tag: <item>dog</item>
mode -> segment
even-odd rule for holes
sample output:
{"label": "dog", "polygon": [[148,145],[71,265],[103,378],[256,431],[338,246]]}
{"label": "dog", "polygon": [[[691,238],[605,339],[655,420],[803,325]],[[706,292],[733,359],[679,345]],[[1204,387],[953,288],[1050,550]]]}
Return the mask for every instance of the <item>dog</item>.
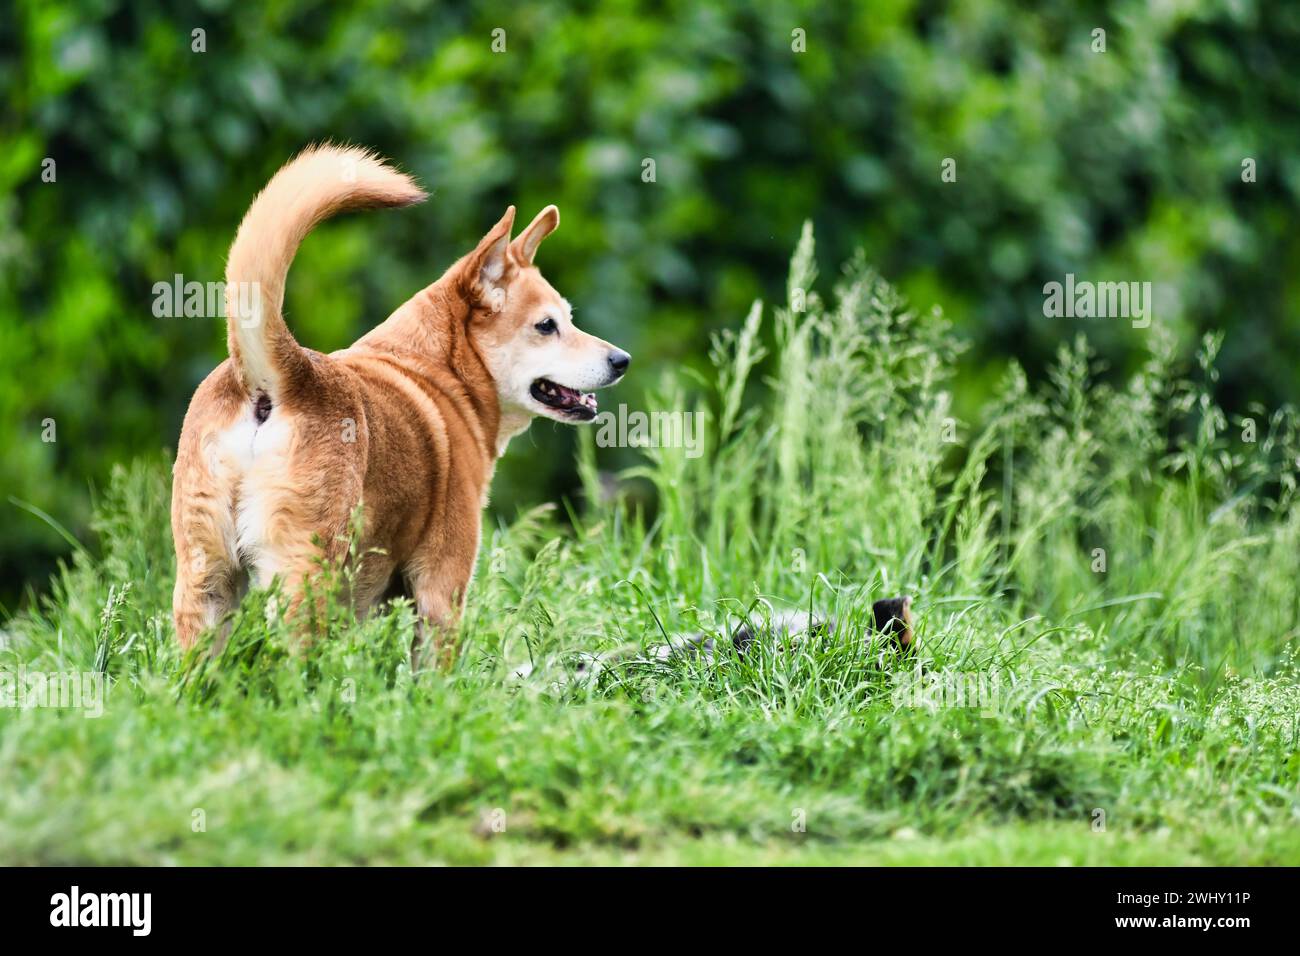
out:
{"label": "dog", "polygon": [[[188,650],[202,632],[223,622],[248,588],[281,580],[290,618],[302,610],[305,584],[324,563],[362,554],[349,575],[349,600],[360,617],[400,585],[412,598],[421,623],[417,645],[430,635],[442,658],[454,655],[454,631],[465,601],[479,546],[480,523],[496,461],[536,416],[572,424],[590,422],[598,414],[594,391],[618,383],[630,364],[628,353],[574,326],[571,307],[533,264],[540,243],[560,225],[558,209],[548,205],[513,239],[513,205],[470,252],[350,347],[327,355],[298,345],[281,315],[286,275],[299,243],[322,219],[351,208],[412,206],[426,197],[414,181],[367,149],[326,145],[308,148],[280,169],[253,202],[237,231],[226,265],[226,306],[229,356],[198,387],[184,419],[174,466],[171,518],[177,566],[173,611],[177,640]],[[361,506],[358,549],[349,553],[357,506]]]}

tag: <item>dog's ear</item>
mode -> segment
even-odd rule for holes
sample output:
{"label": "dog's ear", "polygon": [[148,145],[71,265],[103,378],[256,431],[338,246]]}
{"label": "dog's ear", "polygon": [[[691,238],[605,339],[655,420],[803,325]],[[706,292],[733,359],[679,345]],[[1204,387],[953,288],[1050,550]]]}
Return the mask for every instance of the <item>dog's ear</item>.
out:
{"label": "dog's ear", "polygon": [[560,219],[556,205],[549,205],[540,212],[523,232],[512,242],[511,247],[514,255],[520,264],[526,266],[532,264],[537,248],[543,240],[558,227]]}
{"label": "dog's ear", "polygon": [[516,211],[512,204],[500,220],[480,241],[477,247],[464,261],[463,286],[472,297],[479,302],[500,311],[505,287],[515,266],[509,255],[511,233]]}

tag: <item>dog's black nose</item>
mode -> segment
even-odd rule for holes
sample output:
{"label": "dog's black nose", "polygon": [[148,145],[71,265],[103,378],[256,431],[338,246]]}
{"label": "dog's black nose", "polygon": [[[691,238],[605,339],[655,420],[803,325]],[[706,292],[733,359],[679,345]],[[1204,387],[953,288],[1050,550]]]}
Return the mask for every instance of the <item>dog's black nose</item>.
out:
{"label": "dog's black nose", "polygon": [[609,362],[613,369],[620,375],[624,373],[630,364],[630,354],[620,350],[616,349],[609,354]]}

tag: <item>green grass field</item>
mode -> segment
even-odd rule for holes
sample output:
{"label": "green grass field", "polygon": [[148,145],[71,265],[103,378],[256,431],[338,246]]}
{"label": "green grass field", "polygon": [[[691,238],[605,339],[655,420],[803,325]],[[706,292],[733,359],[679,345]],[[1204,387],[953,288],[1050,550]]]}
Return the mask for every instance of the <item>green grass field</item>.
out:
{"label": "green grass field", "polygon": [[[952,421],[945,386],[961,355],[939,312],[912,312],[860,262],[832,283],[815,284],[809,233],[792,261],[789,299],[803,310],[756,310],[715,346],[716,381],[664,381],[651,407],[707,413],[705,453],[647,448],[644,465],[622,479],[654,488],[653,518],[614,495],[594,467],[594,430],[585,430],[578,465],[586,490],[569,523],[542,509],[487,531],[464,623],[464,652],[454,672],[411,671],[408,652],[415,622],[405,602],[358,625],[331,601],[323,640],[295,652],[289,627],[267,615],[268,594],[249,595],[221,655],[182,658],[171,634],[167,464],[161,459],[122,468],[98,505],[97,542],[77,554],[36,607],[5,622],[0,670],[106,673],[110,688],[102,717],[59,708],[0,708],[0,862],[21,864],[718,863],[763,864],[1300,864],[1296,638],[1300,620],[1300,513],[1294,495],[1300,445],[1292,412],[1231,419],[1211,400],[1215,339],[1207,340],[1198,369],[1171,369],[1172,346],[1153,324],[1146,367],[1118,385],[1098,382],[1083,343],[1064,346],[1051,381],[1035,389],[1013,370],[977,427]],[[795,648],[657,664],[637,659],[638,651],[680,631],[727,632],[791,607],[834,613],[838,631]],[[895,593],[915,594],[920,656],[904,660],[866,632],[871,601]],[[576,652],[620,648],[624,657],[591,681],[573,676]]]}

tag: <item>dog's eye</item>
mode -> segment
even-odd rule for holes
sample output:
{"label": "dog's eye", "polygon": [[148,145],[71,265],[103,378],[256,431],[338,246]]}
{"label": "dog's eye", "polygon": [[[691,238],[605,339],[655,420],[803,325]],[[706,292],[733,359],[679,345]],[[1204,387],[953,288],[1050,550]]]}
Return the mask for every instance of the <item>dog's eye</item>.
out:
{"label": "dog's eye", "polygon": [[554,318],[549,317],[535,325],[535,329],[540,333],[544,335],[548,335],[556,333],[557,329],[557,324]]}

